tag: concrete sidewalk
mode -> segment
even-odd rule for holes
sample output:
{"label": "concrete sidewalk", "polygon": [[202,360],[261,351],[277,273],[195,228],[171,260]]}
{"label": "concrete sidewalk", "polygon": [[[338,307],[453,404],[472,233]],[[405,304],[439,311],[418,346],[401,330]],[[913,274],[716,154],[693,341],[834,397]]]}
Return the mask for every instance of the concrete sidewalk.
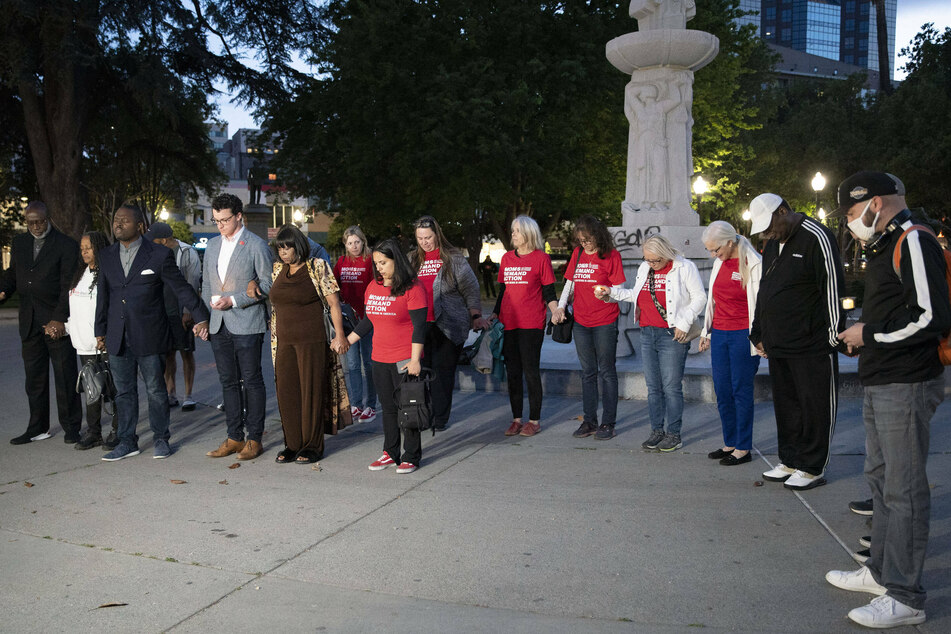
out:
{"label": "concrete sidewalk", "polygon": [[[199,343],[196,398],[204,405],[192,413],[172,411],[172,457],[153,461],[145,407],[139,427],[143,455],[116,463],[102,463],[100,449],[82,452],[64,444],[58,425],[53,439],[14,448],[7,441],[25,428],[27,411],[15,321],[0,321],[0,389],[5,394],[0,430],[0,632],[166,631],[499,632],[680,632],[684,631],[843,632],[863,630],[844,616],[872,596],[837,590],[823,581],[826,570],[857,568],[849,554],[869,532],[864,519],[847,511],[848,501],[869,497],[861,472],[865,439],[857,398],[842,402],[827,486],[797,495],[759,476],[777,460],[771,403],[758,404],[754,438],[757,454],[753,463],[727,469],[705,458],[720,442],[719,418],[714,404],[693,401],[685,410],[684,449],[671,454],[645,453],[639,448],[647,433],[645,401],[621,401],[617,438],[604,442],[572,439],[581,403],[574,397],[546,397],[541,434],[531,439],[501,435],[510,420],[507,396],[496,392],[456,392],[451,428],[433,438],[424,435],[423,467],[409,476],[366,468],[382,451],[380,420],[356,425],[329,439],[321,469],[273,463],[282,442],[269,361],[265,361],[269,399],[265,454],[248,463],[204,457],[225,438],[224,416],[214,408],[220,394],[209,345]],[[951,445],[946,402],[934,420],[929,470],[933,487],[932,535],[924,585],[929,589],[928,621],[916,631],[951,632]],[[96,608],[111,601],[127,605]]]}

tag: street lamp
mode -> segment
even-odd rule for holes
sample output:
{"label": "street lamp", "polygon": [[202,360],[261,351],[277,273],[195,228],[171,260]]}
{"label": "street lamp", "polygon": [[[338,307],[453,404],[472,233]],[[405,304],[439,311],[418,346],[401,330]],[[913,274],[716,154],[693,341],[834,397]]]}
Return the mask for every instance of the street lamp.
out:
{"label": "street lamp", "polygon": [[818,211],[818,217],[820,221],[824,221],[827,217],[827,213],[824,209],[820,207]]}
{"label": "street lamp", "polygon": [[820,206],[820,192],[826,187],[826,178],[819,172],[816,173],[811,182],[811,184],[816,196],[816,209],[819,210]]}
{"label": "street lamp", "polygon": [[163,205],[163,207],[160,212],[159,215],[160,220],[165,221],[169,220],[169,213],[165,207]]}
{"label": "street lamp", "polygon": [[294,221],[297,223],[303,222],[304,216],[303,212],[299,209],[294,209],[292,216]]}
{"label": "street lamp", "polygon": [[702,197],[702,196],[709,191],[709,185],[702,176],[698,176],[694,181],[693,186],[693,191],[698,197]]}
{"label": "street lamp", "polygon": [[751,220],[751,213],[748,209],[744,209],[742,213],[742,219],[747,222]]}

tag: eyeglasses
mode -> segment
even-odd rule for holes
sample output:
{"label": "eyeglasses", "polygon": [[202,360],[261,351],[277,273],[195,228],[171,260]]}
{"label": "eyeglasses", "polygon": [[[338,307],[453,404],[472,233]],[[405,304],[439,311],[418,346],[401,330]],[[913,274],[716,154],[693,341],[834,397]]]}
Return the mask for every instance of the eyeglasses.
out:
{"label": "eyeglasses", "polygon": [[715,249],[711,250],[712,249],[707,249],[710,254],[714,256],[718,256],[720,252],[723,247],[723,245],[721,245]]}
{"label": "eyeglasses", "polygon": [[652,265],[663,263],[665,260],[661,258],[657,259],[649,259],[645,258],[644,261],[649,264]]}
{"label": "eyeglasses", "polygon": [[232,219],[234,218],[236,214],[232,214],[232,215],[226,218],[222,219],[212,219],[211,221],[214,225],[219,226],[226,224]]}
{"label": "eyeglasses", "polygon": [[581,244],[595,244],[595,240],[593,238],[587,237],[582,237],[578,236],[578,242]]}
{"label": "eyeglasses", "polygon": [[415,228],[433,228],[435,224],[435,221],[427,219],[423,219],[415,222],[414,225]]}

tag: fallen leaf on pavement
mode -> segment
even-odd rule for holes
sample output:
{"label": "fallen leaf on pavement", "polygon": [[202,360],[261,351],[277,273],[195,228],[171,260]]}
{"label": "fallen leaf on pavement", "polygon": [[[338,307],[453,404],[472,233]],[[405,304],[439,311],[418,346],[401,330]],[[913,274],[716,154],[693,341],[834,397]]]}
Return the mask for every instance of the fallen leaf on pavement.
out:
{"label": "fallen leaf on pavement", "polygon": [[311,469],[317,471],[322,471],[322,469],[319,464],[320,463],[316,463],[312,465]]}
{"label": "fallen leaf on pavement", "polygon": [[129,604],[122,602],[107,602],[96,607],[96,609],[105,608],[125,606]]}
{"label": "fallen leaf on pavement", "polygon": [[24,485],[25,487],[30,488],[35,486],[33,483],[29,482],[25,482]]}
{"label": "fallen leaf on pavement", "polygon": [[576,420],[584,421],[584,416],[582,415],[580,415],[573,418]]}
{"label": "fallen leaf on pavement", "polygon": [[753,485],[755,486],[753,487],[760,487],[764,486],[764,483],[761,481],[754,481]]}
{"label": "fallen leaf on pavement", "polygon": [[227,485],[229,484],[227,480],[226,479],[224,480],[218,482],[218,483],[223,485]]}
{"label": "fallen leaf on pavement", "polygon": [[184,484],[187,482],[183,480],[172,479],[170,482],[177,485],[180,484]]}
{"label": "fallen leaf on pavement", "polygon": [[233,463],[227,468],[232,469],[236,469],[240,467],[242,465],[239,463]]}

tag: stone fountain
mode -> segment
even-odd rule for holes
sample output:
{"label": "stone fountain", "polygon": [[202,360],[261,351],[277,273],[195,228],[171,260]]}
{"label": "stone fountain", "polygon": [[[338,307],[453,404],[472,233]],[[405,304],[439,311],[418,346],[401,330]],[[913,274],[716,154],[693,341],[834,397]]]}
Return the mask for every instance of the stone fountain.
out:
{"label": "stone fountain", "polygon": [[[623,260],[628,281],[633,282],[642,255],[641,244],[650,235],[661,232],[687,257],[701,262],[708,259],[700,237],[702,233],[698,215],[691,205],[692,149],[692,112],[694,72],[711,62],[719,52],[719,40],[710,33],[686,29],[686,22],[696,15],[696,0],[632,0],[628,13],[638,21],[638,31],[615,38],[606,44],[606,56],[615,67],[632,78],[625,88],[624,111],[630,123],[625,198],[622,204],[622,226],[610,228]],[[618,355],[624,356],[634,352],[634,328],[632,304],[622,304]]]}

